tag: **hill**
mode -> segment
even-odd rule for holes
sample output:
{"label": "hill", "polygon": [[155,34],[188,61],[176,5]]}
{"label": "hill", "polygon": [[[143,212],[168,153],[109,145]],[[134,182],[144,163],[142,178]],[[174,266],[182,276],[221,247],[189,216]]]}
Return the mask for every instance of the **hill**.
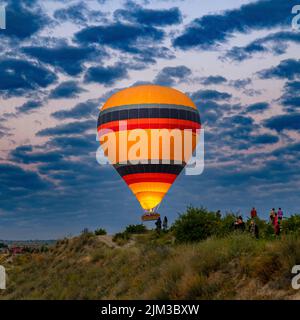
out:
{"label": "hill", "polygon": [[175,243],[172,232],[158,234],[154,231],[148,231],[143,234],[133,235],[129,241],[124,239],[115,243],[110,236],[98,236],[87,232],[75,238],[60,240],[46,252],[38,253],[28,253],[2,259],[1,263],[6,267],[8,276],[7,289],[0,292],[0,299],[300,299],[300,292],[291,288],[291,269],[296,264],[300,264],[300,238],[296,235],[286,235],[279,239],[254,239],[247,234],[235,233],[220,238],[212,237],[196,243],[180,244]]}

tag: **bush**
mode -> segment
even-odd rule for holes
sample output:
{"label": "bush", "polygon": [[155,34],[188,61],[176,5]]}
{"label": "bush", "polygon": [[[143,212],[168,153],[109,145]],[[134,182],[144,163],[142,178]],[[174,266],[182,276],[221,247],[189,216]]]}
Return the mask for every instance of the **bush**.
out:
{"label": "bush", "polygon": [[217,216],[215,212],[210,212],[206,209],[202,207],[200,208],[188,207],[186,213],[180,215],[173,225],[174,234],[177,242],[192,242],[196,241],[203,240],[217,233],[219,229],[220,217]]}
{"label": "bush", "polygon": [[123,245],[127,243],[130,239],[130,234],[127,232],[119,232],[121,233],[117,233],[113,236],[112,240],[118,244],[119,245]]}
{"label": "bush", "polygon": [[300,230],[300,215],[298,214],[293,214],[295,215],[291,215],[289,218],[285,218],[282,223],[282,228],[284,232],[285,233],[294,234],[298,234]]}
{"label": "bush", "polygon": [[94,234],[98,236],[101,235],[106,235],[107,234],[106,230],[102,228],[97,228],[99,229],[96,229],[94,233],[96,233]]}
{"label": "bush", "polygon": [[145,226],[146,225],[140,224],[136,224],[138,225],[130,225],[126,227],[125,232],[131,234],[141,234],[146,232],[147,230]]}
{"label": "bush", "polygon": [[236,220],[236,215],[232,213],[227,213],[224,217],[219,219],[217,223],[217,235],[220,237],[226,236],[227,235],[234,230],[234,223]]}

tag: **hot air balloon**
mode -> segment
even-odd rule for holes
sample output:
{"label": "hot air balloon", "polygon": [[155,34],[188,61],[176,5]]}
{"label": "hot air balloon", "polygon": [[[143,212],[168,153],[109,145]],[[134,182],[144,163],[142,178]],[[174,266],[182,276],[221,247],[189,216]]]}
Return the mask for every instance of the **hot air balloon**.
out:
{"label": "hot air balloon", "polygon": [[[172,88],[155,85],[141,85],[122,90],[112,95],[105,103],[100,111],[98,122],[98,134],[104,153],[136,197],[145,213],[142,217],[146,220],[157,219],[158,215],[155,211],[191,156],[196,147],[201,125],[198,109],[189,97],[179,91]],[[161,132],[181,132],[189,131],[192,138],[191,146],[188,151],[186,140],[182,134],[177,147],[174,136],[168,136],[165,140]],[[170,149],[169,153],[162,150],[167,144]],[[141,150],[137,150],[135,144],[138,143]],[[148,141],[141,141],[142,137]],[[156,143],[152,143],[155,138]],[[139,138],[137,133],[141,134]]]}

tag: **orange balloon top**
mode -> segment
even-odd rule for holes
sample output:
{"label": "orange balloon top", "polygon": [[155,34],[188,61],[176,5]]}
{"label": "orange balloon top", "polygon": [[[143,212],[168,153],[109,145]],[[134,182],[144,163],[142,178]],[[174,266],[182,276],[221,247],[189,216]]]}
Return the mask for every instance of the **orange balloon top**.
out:
{"label": "orange balloon top", "polygon": [[192,108],[197,109],[197,108],[193,102],[188,96],[177,90],[172,88],[156,85],[141,85],[139,86],[131,87],[120,91],[112,95],[106,102],[103,106],[101,110],[109,109],[110,108],[124,105],[141,104],[170,104],[187,106]]}

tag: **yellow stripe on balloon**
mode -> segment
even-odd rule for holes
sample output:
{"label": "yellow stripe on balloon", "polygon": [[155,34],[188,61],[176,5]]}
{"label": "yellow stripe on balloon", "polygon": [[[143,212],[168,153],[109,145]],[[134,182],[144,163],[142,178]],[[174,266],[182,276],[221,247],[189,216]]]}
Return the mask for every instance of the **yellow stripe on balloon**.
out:
{"label": "yellow stripe on balloon", "polygon": [[154,182],[142,182],[140,183],[134,183],[129,185],[129,187],[135,195],[136,194],[142,192],[149,192],[149,191],[153,192],[157,192],[166,193],[169,189],[171,186],[172,185],[168,183]]}
{"label": "yellow stripe on balloon", "polygon": [[155,208],[162,200],[164,198],[165,194],[166,193],[160,192],[141,192],[136,194],[136,197],[140,203],[143,209],[148,210]]}
{"label": "yellow stripe on balloon", "polygon": [[[170,160],[178,162],[178,163],[185,162],[191,157],[193,151],[198,143],[199,135],[194,132],[190,133],[190,137],[189,148],[184,139],[184,130],[177,129],[180,133],[181,137],[176,141],[176,148],[174,148],[175,139],[168,139],[170,147],[168,147],[165,143],[163,147],[163,140],[161,137],[158,144],[152,141],[152,137],[156,137],[158,140],[158,129],[137,129],[133,130],[127,130],[115,132],[111,132],[103,135],[100,138],[101,145],[103,149],[105,156],[107,156],[111,164],[122,163],[129,161],[136,161],[149,159],[150,160]],[[147,143],[139,142],[140,137],[146,138]],[[155,147],[151,154],[151,144]],[[170,133],[172,129],[163,129]],[[182,147],[180,151],[179,146],[180,142],[181,141]],[[135,141],[127,141],[130,139]],[[170,151],[168,155],[168,150]]]}
{"label": "yellow stripe on balloon", "polygon": [[156,85],[144,85],[136,87],[131,87],[118,92],[111,96],[106,102],[100,111],[111,108],[124,105],[152,104],[171,104],[191,107],[196,110],[197,108],[191,99],[187,96],[179,91],[175,89]]}

